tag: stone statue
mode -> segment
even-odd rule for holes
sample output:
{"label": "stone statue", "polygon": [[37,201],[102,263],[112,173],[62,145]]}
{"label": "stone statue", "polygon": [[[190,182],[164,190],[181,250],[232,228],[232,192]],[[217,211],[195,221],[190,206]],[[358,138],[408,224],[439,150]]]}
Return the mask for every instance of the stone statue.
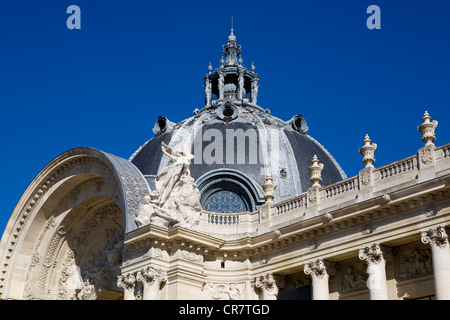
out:
{"label": "stone statue", "polygon": [[195,184],[193,179],[190,174],[190,161],[195,157],[190,153],[191,143],[190,137],[184,142],[182,150],[175,150],[168,146],[162,141],[162,152],[171,158],[172,164],[164,168],[159,171],[155,181],[155,185],[156,189],[144,197],[144,202],[137,212],[135,220],[139,227],[150,223],[168,228],[176,226],[191,228],[195,228],[199,222],[199,217],[201,214],[200,193]]}
{"label": "stone statue", "polygon": [[172,165],[164,168],[159,172],[156,178],[155,183],[156,188],[160,195],[158,203],[162,207],[167,200],[175,186],[180,180],[182,176],[186,175],[190,176],[190,172],[189,168],[190,164],[190,160],[194,158],[190,151],[191,145],[191,140],[189,137],[185,142],[182,150],[174,150],[162,142],[162,149],[163,153],[170,157],[172,161]]}
{"label": "stone statue", "polygon": [[212,91],[211,87],[211,83],[209,79],[205,79],[205,87],[204,85],[205,91],[205,106],[210,106],[211,102],[211,95]]}

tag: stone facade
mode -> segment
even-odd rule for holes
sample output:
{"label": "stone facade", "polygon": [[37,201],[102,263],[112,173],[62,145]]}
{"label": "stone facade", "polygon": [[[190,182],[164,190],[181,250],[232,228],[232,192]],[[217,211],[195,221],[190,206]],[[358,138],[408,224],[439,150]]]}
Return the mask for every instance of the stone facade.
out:
{"label": "stone facade", "polygon": [[[450,299],[450,252],[447,227],[450,223],[450,143],[437,147],[434,143],[437,124],[426,111],[418,129],[425,145],[409,157],[378,168],[374,167],[376,146],[366,134],[360,151],[364,165],[357,175],[325,186],[320,183],[327,168],[316,154],[309,160],[310,188],[289,199],[278,201],[276,189],[283,188],[283,177],[287,171],[283,167],[275,183],[272,172],[268,172],[260,188],[263,195],[255,210],[233,213],[209,212],[200,207],[200,193],[195,185],[203,180],[192,178],[189,166],[193,157],[186,141],[180,149],[163,144],[159,146],[172,160],[172,164],[161,168],[155,179],[157,188],[152,188],[148,178],[130,161],[90,148],[72,149],[55,158],[34,179],[16,206],[0,242],[0,299],[105,299],[150,300],[168,299],[239,300],[309,299],[320,300],[394,300],[430,297],[442,300]],[[226,106],[225,100],[243,98],[246,80],[251,82],[251,100],[255,105],[259,76],[240,70],[234,94],[230,85],[222,83],[221,72],[216,72],[219,89],[230,88],[218,93],[217,101],[211,98],[211,85],[205,76],[206,108]],[[233,31],[223,52],[228,55],[221,67],[235,68],[237,73],[243,62],[237,59],[241,48],[236,45]],[[307,128],[299,114],[296,119],[302,135]],[[163,118],[157,128],[164,128]]]}

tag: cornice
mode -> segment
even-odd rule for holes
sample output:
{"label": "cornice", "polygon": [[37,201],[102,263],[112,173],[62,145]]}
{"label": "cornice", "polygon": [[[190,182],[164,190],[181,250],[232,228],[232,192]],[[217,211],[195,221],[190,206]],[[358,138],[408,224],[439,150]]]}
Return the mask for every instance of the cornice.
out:
{"label": "cornice", "polygon": [[[154,246],[169,249],[181,248],[205,255],[210,254],[226,255],[230,257],[253,257],[319,239],[323,237],[339,233],[349,229],[380,221],[405,213],[414,211],[450,199],[450,187],[442,184],[420,192],[420,186],[409,187],[410,191],[415,191],[408,197],[403,194],[405,190],[400,190],[391,194],[393,199],[387,203],[386,197],[380,196],[372,199],[330,212],[331,220],[323,215],[282,227],[260,235],[244,237],[236,240],[224,240],[196,231],[180,228],[166,229],[150,225],[126,234],[125,244],[129,247],[129,252],[134,252]],[[420,185],[429,184],[434,184],[426,182]]]}

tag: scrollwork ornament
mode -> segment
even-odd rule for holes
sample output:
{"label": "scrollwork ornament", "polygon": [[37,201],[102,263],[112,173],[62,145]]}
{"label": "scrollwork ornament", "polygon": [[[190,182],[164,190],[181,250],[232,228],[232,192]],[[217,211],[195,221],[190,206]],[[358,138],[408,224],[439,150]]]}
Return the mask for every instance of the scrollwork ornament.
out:
{"label": "scrollwork ornament", "polygon": [[359,250],[359,256],[360,260],[364,260],[368,263],[373,263],[378,264],[383,262],[387,259],[391,258],[391,253],[388,249],[387,247],[383,247],[379,244],[374,244],[372,245]]}
{"label": "scrollwork ornament", "polygon": [[149,284],[153,284],[153,283],[157,282],[160,286],[167,282],[167,273],[164,271],[160,269],[156,269],[151,267],[146,267],[148,268],[143,269],[137,274],[136,279],[138,281],[145,282]]}
{"label": "scrollwork ornament", "polygon": [[136,277],[131,273],[127,273],[129,274],[123,274],[119,276],[118,277],[117,285],[118,287],[123,289],[124,290],[134,290],[136,282]]}
{"label": "scrollwork ornament", "polygon": [[319,278],[323,278],[327,275],[333,275],[335,272],[335,268],[334,264],[328,261],[326,261],[322,259],[318,259],[313,261],[312,261],[305,265],[304,269],[304,273],[308,275],[315,276]]}
{"label": "scrollwork ornament", "polygon": [[447,234],[444,226],[437,226],[439,227],[429,229],[428,231],[422,232],[421,237],[421,242],[425,244],[429,244],[432,248],[433,246],[442,247],[448,245],[448,236]]}

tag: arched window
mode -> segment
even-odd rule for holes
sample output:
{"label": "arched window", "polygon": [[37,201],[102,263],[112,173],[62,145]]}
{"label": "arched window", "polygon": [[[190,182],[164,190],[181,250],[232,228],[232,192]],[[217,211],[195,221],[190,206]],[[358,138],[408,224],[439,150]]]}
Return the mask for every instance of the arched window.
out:
{"label": "arched window", "polygon": [[201,195],[200,201],[203,209],[207,211],[219,213],[229,213],[252,212],[258,209],[258,205],[264,203],[264,197],[262,192],[258,189],[257,184],[240,172],[232,169],[222,168],[207,173],[200,177],[196,182]]}
{"label": "arched window", "polygon": [[208,211],[220,213],[236,213],[240,212],[249,211],[244,200],[239,194],[231,190],[220,190],[214,192],[208,196],[203,205],[203,209]]}
{"label": "arched window", "polygon": [[236,181],[222,178],[211,182],[201,191],[201,205],[204,210],[219,213],[235,213],[249,211],[254,211],[254,206],[251,197],[251,195],[243,185]]}

